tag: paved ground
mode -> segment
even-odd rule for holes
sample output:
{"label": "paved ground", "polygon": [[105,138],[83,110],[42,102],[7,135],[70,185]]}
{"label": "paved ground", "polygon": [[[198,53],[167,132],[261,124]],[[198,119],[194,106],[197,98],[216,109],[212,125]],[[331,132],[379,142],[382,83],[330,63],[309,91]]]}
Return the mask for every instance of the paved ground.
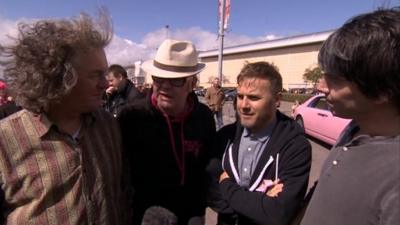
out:
{"label": "paved ground", "polygon": [[[312,146],[312,165],[310,175],[309,187],[318,179],[322,165],[326,158],[329,152],[329,146],[314,139],[308,138]],[[224,104],[223,113],[224,117],[223,118],[224,124],[228,124],[235,121],[235,116],[234,109],[232,105],[232,101],[229,101]],[[208,208],[206,215],[206,225],[216,225],[216,213],[212,210]],[[280,111],[290,116],[291,106],[292,104],[289,102],[282,102],[280,107]]]}

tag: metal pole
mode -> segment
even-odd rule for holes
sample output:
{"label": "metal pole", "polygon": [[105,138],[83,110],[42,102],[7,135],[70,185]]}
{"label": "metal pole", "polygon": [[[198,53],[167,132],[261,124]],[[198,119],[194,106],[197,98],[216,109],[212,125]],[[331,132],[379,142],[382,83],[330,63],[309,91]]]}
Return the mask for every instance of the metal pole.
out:
{"label": "metal pole", "polygon": [[166,39],[170,39],[169,25],[167,25],[165,26],[166,32]]}
{"label": "metal pole", "polygon": [[223,50],[224,38],[224,34],[225,28],[224,30],[225,22],[225,0],[222,0],[222,8],[221,19],[219,29],[219,41],[220,39],[219,45],[218,64],[218,77],[222,86],[223,80],[223,76],[222,72],[223,68],[222,64],[223,58]]}

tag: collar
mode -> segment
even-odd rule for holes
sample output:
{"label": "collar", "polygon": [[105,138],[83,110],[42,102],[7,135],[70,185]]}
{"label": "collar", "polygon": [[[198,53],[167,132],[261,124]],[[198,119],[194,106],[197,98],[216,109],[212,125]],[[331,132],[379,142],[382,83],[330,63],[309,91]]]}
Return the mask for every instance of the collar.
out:
{"label": "collar", "polygon": [[187,99],[185,108],[183,112],[178,115],[174,117],[173,117],[169,115],[160,108],[158,107],[157,100],[155,94],[152,94],[151,97],[151,102],[152,106],[156,108],[159,111],[167,118],[174,122],[184,121],[192,112],[194,108],[195,102],[195,100],[191,97],[193,96],[189,94]]}
{"label": "collar", "polygon": [[257,139],[258,141],[263,142],[267,140],[271,135],[274,127],[275,127],[276,123],[276,118],[270,122],[265,128],[256,134],[252,134],[250,130],[246,128],[244,128],[243,135],[245,137],[249,137],[253,139]]}
{"label": "collar", "polygon": [[400,141],[400,135],[392,136],[372,136],[367,134],[363,134],[355,136],[354,135],[358,132],[360,128],[353,119],[343,132],[338,142],[335,146],[355,146],[365,144],[372,142],[386,142],[391,140],[392,139],[399,139]]}
{"label": "collar", "polygon": [[[31,112],[28,111],[35,122],[36,129],[38,130],[39,137],[42,138],[46,136],[51,130],[52,129],[57,128],[56,124],[48,118],[48,116],[44,113],[39,114],[35,114]],[[90,126],[93,124],[96,119],[96,116],[94,112],[90,113],[87,113],[82,115],[82,123],[81,127],[85,127]]]}

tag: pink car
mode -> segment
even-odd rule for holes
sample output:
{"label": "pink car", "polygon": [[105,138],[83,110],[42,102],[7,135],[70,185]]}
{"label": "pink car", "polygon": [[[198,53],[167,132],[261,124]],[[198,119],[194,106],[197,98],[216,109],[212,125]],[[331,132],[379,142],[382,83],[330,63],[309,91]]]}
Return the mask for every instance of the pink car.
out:
{"label": "pink car", "polygon": [[339,117],[333,116],[329,109],[328,104],[324,95],[317,95],[312,97],[302,104],[295,108],[292,115],[298,124],[304,128],[306,134],[316,138],[331,145],[335,144],[339,136],[346,126],[350,123],[351,119],[344,119]]}

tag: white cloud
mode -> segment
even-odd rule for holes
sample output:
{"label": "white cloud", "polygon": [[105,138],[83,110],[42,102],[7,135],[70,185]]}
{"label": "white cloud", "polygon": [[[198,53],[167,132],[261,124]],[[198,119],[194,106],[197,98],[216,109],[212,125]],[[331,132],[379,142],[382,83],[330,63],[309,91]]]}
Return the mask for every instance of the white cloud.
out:
{"label": "white cloud", "polygon": [[283,38],[283,36],[281,36],[273,34],[268,34],[264,37],[266,41],[267,40],[272,40],[280,38]]}
{"label": "white cloud", "polygon": [[13,21],[5,19],[1,17],[0,18],[0,43],[4,44],[10,42],[10,39],[6,36],[10,35],[11,36],[15,36],[17,33],[17,21]]}
{"label": "white cloud", "polygon": [[138,44],[130,40],[124,39],[116,35],[114,35],[113,39],[110,44],[105,49],[109,64],[120,64],[124,66],[134,64],[135,61],[141,60],[145,60],[151,57],[153,53],[153,50],[151,50],[142,44]]}
{"label": "white cloud", "polygon": [[[186,29],[168,30],[164,27],[146,34],[141,41],[141,43],[137,43],[130,40],[123,39],[115,35],[113,40],[110,45],[106,49],[108,59],[110,63],[117,63],[123,65],[131,64],[135,61],[140,60],[144,61],[153,58],[158,47],[167,37],[169,38],[181,40],[188,40],[194,42],[198,50],[209,50],[218,48],[219,42],[217,34],[203,29],[199,27],[191,27]],[[268,35],[264,37],[251,37],[244,35],[239,35],[230,33],[226,33],[224,43],[226,47],[262,41],[275,39],[276,35]]]}
{"label": "white cloud", "polygon": [[[198,50],[209,50],[218,48],[219,42],[217,33],[213,33],[196,26],[185,29],[177,29],[175,30],[163,28],[147,33],[143,38],[140,43],[127,39],[125,39],[115,34],[113,39],[109,46],[105,49],[109,63],[110,64],[118,63],[125,66],[132,64],[136,61],[140,60],[144,61],[154,57],[156,50],[163,40],[167,38],[186,40],[192,41],[196,46]],[[252,37],[244,35],[240,35],[229,32],[225,34],[224,46],[226,47],[245,44],[274,39],[280,36],[269,34],[264,36],[256,37]],[[10,40],[6,35],[16,36],[17,32],[17,24],[22,21],[27,22],[31,22],[35,19],[21,19],[17,21],[8,20],[0,16],[0,44],[8,44]]]}

